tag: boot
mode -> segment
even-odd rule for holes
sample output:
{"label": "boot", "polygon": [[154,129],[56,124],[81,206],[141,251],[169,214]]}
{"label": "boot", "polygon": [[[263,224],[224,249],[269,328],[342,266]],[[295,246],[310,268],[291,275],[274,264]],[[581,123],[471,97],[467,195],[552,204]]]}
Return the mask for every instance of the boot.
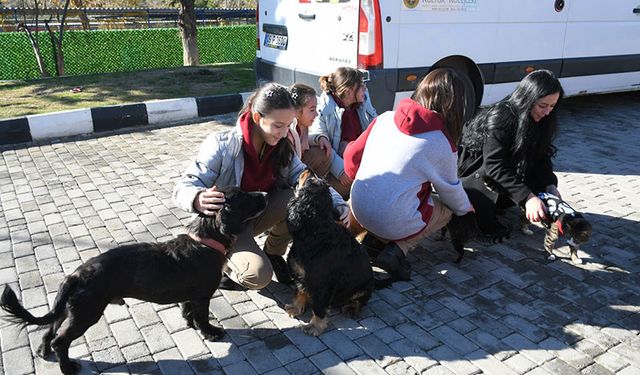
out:
{"label": "boot", "polygon": [[409,281],[411,274],[411,269],[407,261],[404,253],[395,242],[390,242],[376,258],[372,264],[388,272],[391,277],[398,280]]}
{"label": "boot", "polygon": [[361,242],[362,247],[366,250],[368,254],[371,259],[375,259],[384,249],[386,244],[368,232],[363,238]]}
{"label": "boot", "polygon": [[290,274],[288,266],[286,262],[283,257],[278,255],[266,254],[271,263],[273,271],[276,277],[277,281],[283,284],[288,285],[292,285],[293,281]]}
{"label": "boot", "polygon": [[224,290],[228,290],[241,291],[248,289],[237,283],[230,278],[225,274],[223,273],[218,289]]}

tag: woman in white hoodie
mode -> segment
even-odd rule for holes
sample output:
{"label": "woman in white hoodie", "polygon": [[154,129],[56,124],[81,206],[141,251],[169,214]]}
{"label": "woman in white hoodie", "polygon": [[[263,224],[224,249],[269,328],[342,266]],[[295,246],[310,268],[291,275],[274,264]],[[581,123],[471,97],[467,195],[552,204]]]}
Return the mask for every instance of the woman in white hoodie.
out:
{"label": "woman in white hoodie", "polygon": [[[464,124],[466,99],[463,82],[457,73],[450,69],[436,69],[428,74],[420,83],[410,99],[401,100],[395,111],[386,112],[380,115],[357,140],[349,144],[344,152],[345,172],[354,180],[351,191],[351,206],[353,216],[362,227],[377,237],[389,241],[386,246],[373,262],[400,280],[409,280],[411,270],[405,258],[407,253],[416,247],[422,239],[445,226],[453,214],[461,216],[474,211],[457,175],[457,155],[456,146]],[[432,195],[432,188],[436,190],[437,196]]]}

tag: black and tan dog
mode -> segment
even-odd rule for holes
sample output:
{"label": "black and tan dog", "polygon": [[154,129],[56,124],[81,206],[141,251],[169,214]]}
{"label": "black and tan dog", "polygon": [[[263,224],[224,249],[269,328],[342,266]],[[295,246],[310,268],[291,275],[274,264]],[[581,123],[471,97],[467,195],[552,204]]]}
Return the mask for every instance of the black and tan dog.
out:
{"label": "black and tan dog", "polygon": [[84,334],[86,330],[98,321],[109,303],[124,304],[123,298],[128,297],[161,304],[181,303],[182,313],[189,327],[199,329],[207,340],[220,339],[224,334],[223,329],[210,325],[208,315],[209,300],[220,283],[226,250],[234,244],[236,234],[242,231],[248,220],[260,214],[266,208],[266,193],[245,193],[236,188],[222,188],[225,198],[224,207],[213,216],[199,215],[188,227],[188,233],[163,243],[143,243],[120,246],[95,257],[80,266],[62,282],[51,311],[42,317],[35,317],[23,307],[10,287],[6,286],[0,300],[0,307],[11,315],[10,321],[21,324],[50,325],[37,352],[41,357],[48,357],[52,348],[58,358],[61,371],[65,374],[74,374],[80,370],[80,364],[68,358],[68,352],[71,342]]}
{"label": "black and tan dog", "polygon": [[303,313],[307,304],[311,305],[313,315],[309,324],[303,327],[304,332],[311,335],[318,336],[326,329],[328,322],[326,315],[328,307],[337,307],[351,317],[357,317],[361,307],[367,303],[374,289],[373,273],[368,255],[348,230],[336,221],[338,215],[334,208],[330,191],[326,182],[314,176],[307,170],[300,177],[295,197],[289,202],[287,223],[293,242],[288,257],[288,262],[296,287],[293,303],[284,307],[290,316],[296,317]]}

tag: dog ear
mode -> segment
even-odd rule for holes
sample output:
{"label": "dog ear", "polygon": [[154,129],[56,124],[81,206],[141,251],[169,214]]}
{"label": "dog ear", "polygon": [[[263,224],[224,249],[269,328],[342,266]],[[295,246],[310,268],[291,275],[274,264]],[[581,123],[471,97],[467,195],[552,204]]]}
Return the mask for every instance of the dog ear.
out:
{"label": "dog ear", "polygon": [[225,204],[222,209],[217,212],[215,222],[221,233],[225,235],[230,237],[241,232],[243,228],[243,223],[242,218],[237,215],[237,213],[232,212],[229,207]]}

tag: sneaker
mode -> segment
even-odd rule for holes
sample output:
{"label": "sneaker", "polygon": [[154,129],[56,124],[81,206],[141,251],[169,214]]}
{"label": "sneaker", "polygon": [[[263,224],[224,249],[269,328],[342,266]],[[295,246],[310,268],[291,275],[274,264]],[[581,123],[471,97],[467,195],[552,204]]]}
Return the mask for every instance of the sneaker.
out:
{"label": "sneaker", "polygon": [[278,282],[287,285],[293,285],[293,280],[290,273],[288,266],[285,260],[282,256],[276,255],[266,254],[271,263],[273,271],[275,275]]}
{"label": "sneaker", "polygon": [[374,259],[373,265],[387,271],[394,279],[406,281],[410,279],[411,273],[411,269],[407,261],[404,253],[395,242],[390,242],[378,256]]}
{"label": "sneaker", "polygon": [[225,274],[223,274],[218,289],[224,290],[228,290],[241,291],[248,289],[234,281]]}

